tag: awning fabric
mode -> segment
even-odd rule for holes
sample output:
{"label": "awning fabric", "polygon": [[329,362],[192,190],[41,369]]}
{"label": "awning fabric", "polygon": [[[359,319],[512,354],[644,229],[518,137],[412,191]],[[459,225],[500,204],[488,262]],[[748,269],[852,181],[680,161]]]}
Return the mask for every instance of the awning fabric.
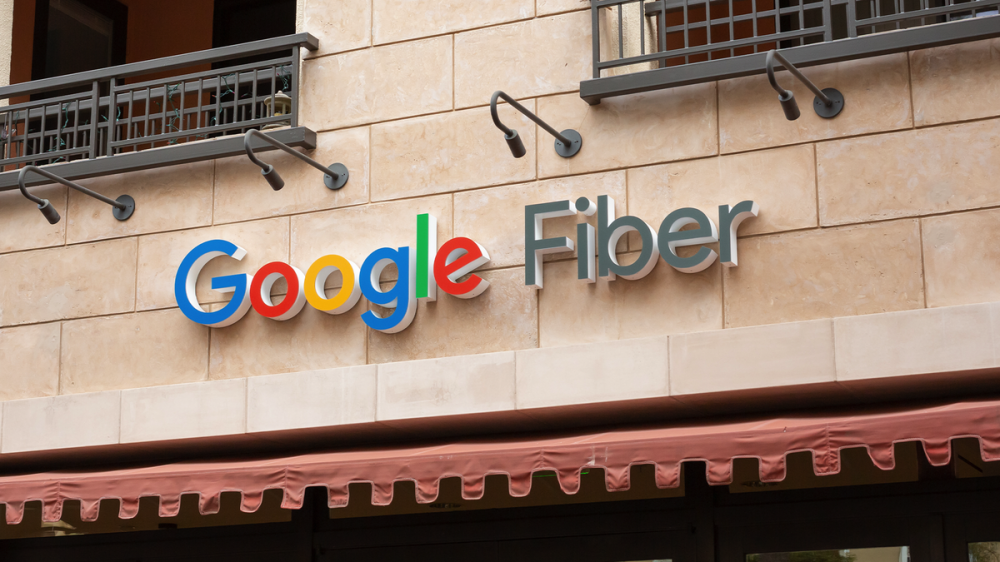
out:
{"label": "awning fabric", "polygon": [[733,458],[758,458],[761,481],[772,482],[784,479],[786,454],[811,450],[816,475],[839,473],[841,449],[865,446],[877,467],[887,471],[895,467],[893,444],[920,440],[931,464],[938,466],[949,464],[952,439],[967,437],[979,439],[983,461],[1000,460],[1000,401],[982,401],[915,409],[870,411],[843,415],[809,415],[670,426],[526,440],[505,439],[460,442],[440,446],[346,451],[267,459],[219,462],[191,462],[107,471],[34,473],[0,478],[0,503],[5,504],[8,524],[20,523],[26,501],[43,501],[43,521],[59,521],[65,500],[80,500],[83,520],[96,520],[101,499],[120,499],[119,518],[136,517],[141,497],[158,496],[160,517],[177,516],[182,494],[198,494],[201,514],[218,512],[221,492],[232,491],[242,493],[241,510],[252,513],[260,507],[264,489],[283,490],[282,508],[300,508],[307,486],[327,487],[330,507],[347,506],[349,483],[371,482],[374,505],[390,504],[395,481],[414,481],[418,503],[435,502],[441,478],[461,477],[463,497],[468,500],[482,498],[487,474],[508,475],[510,495],[520,498],[530,493],[533,472],[555,471],[562,491],[572,495],[579,490],[581,469],[603,468],[608,491],[628,490],[631,465],[654,464],[657,487],[679,487],[682,461],[706,461],[709,484],[731,484]]}

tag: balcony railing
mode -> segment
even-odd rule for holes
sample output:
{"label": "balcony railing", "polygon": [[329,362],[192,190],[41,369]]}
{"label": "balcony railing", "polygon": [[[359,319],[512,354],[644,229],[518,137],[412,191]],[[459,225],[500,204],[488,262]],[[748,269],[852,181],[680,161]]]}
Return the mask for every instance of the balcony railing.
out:
{"label": "balcony railing", "polygon": [[799,67],[1000,36],[999,0],[592,0],[593,54],[593,79],[581,83],[581,96],[590,103],[598,103],[602,98],[749,75],[764,72],[764,55],[769,49],[786,49],[784,56]]}
{"label": "balcony railing", "polygon": [[[298,126],[300,49],[314,50],[319,46],[315,36],[299,34],[30,82],[0,88],[0,98],[12,103],[0,109],[0,190],[17,188],[17,170],[25,165],[52,166],[52,171],[67,179],[77,179],[243,154],[243,134],[250,129],[275,129],[269,133],[288,145],[315,148],[315,133]],[[42,178],[34,178],[28,185],[43,183]],[[260,143],[260,150],[272,149],[268,144]]]}

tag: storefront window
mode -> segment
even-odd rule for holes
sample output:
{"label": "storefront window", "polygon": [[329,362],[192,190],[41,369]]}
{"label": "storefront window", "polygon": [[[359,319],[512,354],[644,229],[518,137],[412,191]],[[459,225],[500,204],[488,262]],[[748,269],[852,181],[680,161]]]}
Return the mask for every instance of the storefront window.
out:
{"label": "storefront window", "polygon": [[822,550],[751,554],[746,556],[746,562],[910,562],[910,550],[908,546],[900,546],[898,547],[864,548],[860,549]]}
{"label": "storefront window", "polygon": [[969,558],[969,562],[1000,562],[1000,542],[978,542],[976,543],[969,543],[968,548]]}

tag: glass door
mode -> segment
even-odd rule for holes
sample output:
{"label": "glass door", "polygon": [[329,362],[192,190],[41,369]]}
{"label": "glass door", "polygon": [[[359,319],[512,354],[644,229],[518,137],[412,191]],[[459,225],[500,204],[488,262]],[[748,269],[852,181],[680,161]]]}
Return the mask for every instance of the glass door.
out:
{"label": "glass door", "polygon": [[[753,523],[723,527],[718,533],[719,562],[943,562],[943,547],[941,518],[936,516],[910,517],[870,517],[859,511],[849,515],[841,513],[828,517],[817,513],[796,515],[792,509],[786,514],[772,518],[769,524]],[[757,521],[768,518],[758,516]]]}
{"label": "glass door", "polygon": [[688,528],[684,530],[637,533],[607,534],[594,534],[522,540],[499,541],[498,545],[499,561],[504,562],[549,562],[559,560],[571,560],[575,562],[694,562],[694,536]]}

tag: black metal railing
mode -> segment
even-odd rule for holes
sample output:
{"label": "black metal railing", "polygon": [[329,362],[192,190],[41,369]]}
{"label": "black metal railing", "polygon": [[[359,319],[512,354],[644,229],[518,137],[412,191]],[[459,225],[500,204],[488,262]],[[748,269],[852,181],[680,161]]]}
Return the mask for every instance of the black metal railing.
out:
{"label": "black metal railing", "polygon": [[[244,134],[249,130],[298,126],[299,64],[301,48],[315,50],[319,44],[310,34],[299,34],[30,82],[0,88],[0,98],[14,102],[0,109],[0,172],[10,172],[27,165],[43,166],[60,163],[79,163],[84,160],[115,159],[149,150]],[[129,159],[140,167],[168,166],[174,157],[167,151],[157,151],[157,158]],[[76,165],[76,177],[98,175]],[[190,149],[180,158],[184,161],[195,160]],[[47,98],[45,93],[79,91]],[[206,157],[219,157],[218,149],[205,152]],[[249,58],[264,59],[259,62],[241,63]],[[104,164],[96,168],[111,169]]]}
{"label": "black metal railing", "polygon": [[[593,79],[581,84],[581,96],[593,104],[606,97],[763,72],[762,55],[772,49],[789,49],[789,60],[801,66],[831,62],[1000,35],[1000,17],[996,17],[1000,0],[592,0],[593,54]],[[650,68],[627,74],[614,70],[639,64]],[[628,18],[629,11],[643,16]]]}

